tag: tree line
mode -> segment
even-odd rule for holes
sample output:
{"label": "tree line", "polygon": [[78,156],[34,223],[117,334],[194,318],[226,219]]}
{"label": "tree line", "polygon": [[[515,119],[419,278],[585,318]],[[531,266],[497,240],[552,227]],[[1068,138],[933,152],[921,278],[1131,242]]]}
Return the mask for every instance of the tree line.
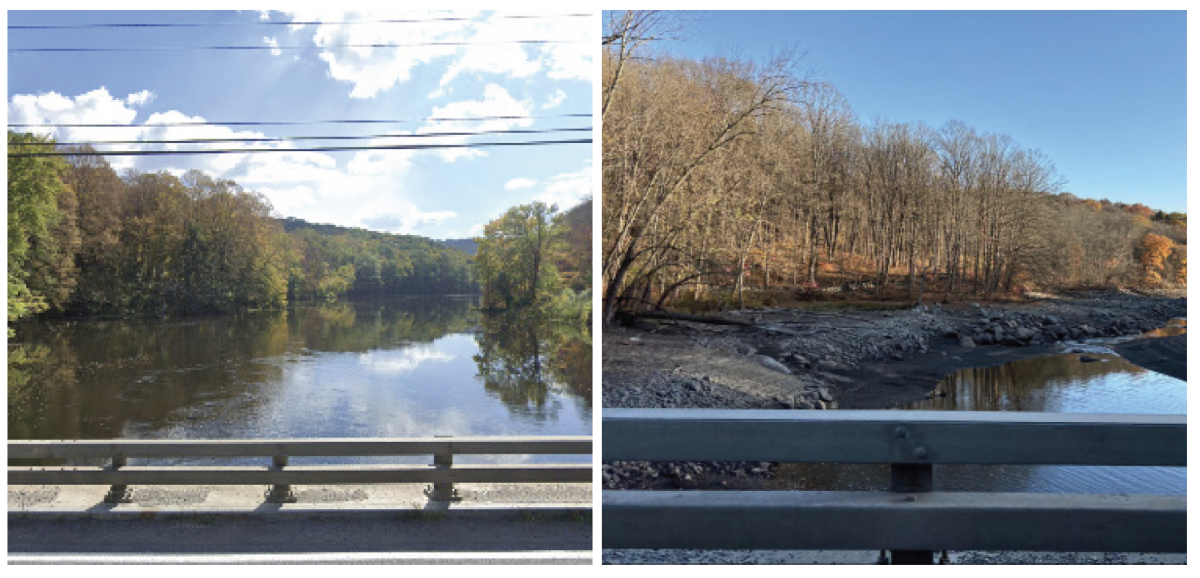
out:
{"label": "tree line", "polygon": [[[269,201],[229,180],[217,179],[193,169],[179,177],[167,172],[117,174],[104,159],[87,148],[58,147],[72,156],[8,157],[8,322],[40,313],[60,315],[155,315],[221,313],[280,308],[290,300],[319,299],[330,300],[349,295],[420,293],[466,293],[478,291],[469,255],[426,238],[378,233],[274,218]],[[46,137],[8,131],[9,153],[44,152],[54,142]]]}
{"label": "tree line", "polygon": [[661,12],[610,11],[605,22],[602,91],[603,141],[603,297],[606,319],[621,308],[661,307],[726,291],[741,303],[747,286],[815,291],[850,285],[900,286],[911,299],[936,289],[942,298],[965,294],[990,296],[1027,290],[1081,286],[1186,283],[1186,214],[1156,212],[1144,206],[1081,199],[1062,191],[1064,183],[1050,159],[1007,135],[982,132],[956,120],[939,127],[879,120],[862,123],[835,86],[805,75],[796,56],[787,52],[765,63],[722,58],[692,59],[654,55],[650,46],[672,35],[671,23]]}

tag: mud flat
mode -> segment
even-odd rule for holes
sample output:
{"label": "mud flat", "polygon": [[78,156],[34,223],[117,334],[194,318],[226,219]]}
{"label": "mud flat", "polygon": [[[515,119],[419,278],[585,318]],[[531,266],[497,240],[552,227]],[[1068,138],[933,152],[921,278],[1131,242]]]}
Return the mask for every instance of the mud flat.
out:
{"label": "mud flat", "polygon": [[1187,335],[1178,335],[1167,337],[1140,339],[1114,346],[1115,351],[1136,365],[1185,381],[1187,380]]}
{"label": "mud flat", "polygon": [[[925,306],[903,311],[817,311],[801,309],[771,309],[732,311],[708,317],[637,318],[627,325],[604,328],[602,397],[604,407],[658,407],[777,408],[793,407],[814,397],[809,393],[824,386],[836,407],[866,409],[898,407],[920,399],[942,378],[958,369],[1002,364],[1017,359],[1060,351],[1064,343],[1102,337],[1137,336],[1164,326],[1172,319],[1186,317],[1186,299],[1108,292],[1041,299],[1025,303],[1000,305],[975,303]],[[1117,347],[1135,363],[1150,363],[1175,377],[1186,378],[1186,341],[1185,337],[1134,340]]]}

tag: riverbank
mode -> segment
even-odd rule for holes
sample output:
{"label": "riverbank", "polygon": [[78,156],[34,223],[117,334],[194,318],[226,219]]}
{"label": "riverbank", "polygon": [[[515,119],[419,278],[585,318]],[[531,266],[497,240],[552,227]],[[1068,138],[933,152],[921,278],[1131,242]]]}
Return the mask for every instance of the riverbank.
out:
{"label": "riverbank", "polygon": [[[681,319],[638,319],[628,325],[605,327],[602,398],[604,407],[808,408],[801,403],[808,400],[814,408],[877,409],[903,406],[923,398],[938,380],[957,369],[1001,364],[1013,360],[1060,351],[1064,343],[1102,337],[1136,336],[1163,326],[1172,319],[1186,317],[1186,299],[1107,292],[1045,298],[1012,304],[969,303],[927,306],[901,311],[824,311],[800,309],[769,309],[732,311],[710,317]],[[1146,362],[1186,375],[1186,344],[1184,339],[1127,343],[1120,347]],[[815,404],[812,392],[826,389]]]}
{"label": "riverbank", "polygon": [[[1106,337],[1135,338],[1112,347],[1140,366],[1186,380],[1186,336],[1140,339],[1136,337],[1186,315],[1186,299],[1112,292],[1044,298],[1017,304],[954,304],[900,311],[815,311],[774,309],[730,312],[707,319],[643,319],[604,331],[602,400],[604,407],[670,407],[776,409],[880,409],[906,406],[929,396],[939,380],[959,369],[1000,365],[1015,360],[1071,350],[1073,342]],[[612,462],[602,465],[604,489],[788,489],[787,472],[771,462],[715,463]],[[604,564],[874,564],[879,552],[799,552],[603,550]],[[950,564],[1186,564],[1186,554],[999,552],[950,552]]]}
{"label": "riverbank", "polygon": [[1187,380],[1187,334],[1174,336],[1136,340],[1114,346],[1113,350],[1131,362],[1142,367],[1185,381]]}
{"label": "riverbank", "polygon": [[[604,407],[669,407],[762,409],[879,409],[904,407],[931,394],[938,381],[956,370],[997,365],[1032,356],[1061,352],[1074,342],[1103,337],[1137,336],[1165,325],[1172,319],[1186,317],[1186,298],[1145,296],[1116,291],[1110,292],[1052,296],[1014,304],[964,303],[891,311],[776,309],[733,311],[707,318],[643,319],[604,330],[602,399]],[[619,463],[604,465],[603,478],[605,488],[761,488],[772,475],[773,464],[667,464]],[[1186,337],[1132,341],[1119,347],[1136,352],[1144,365],[1186,371]]]}

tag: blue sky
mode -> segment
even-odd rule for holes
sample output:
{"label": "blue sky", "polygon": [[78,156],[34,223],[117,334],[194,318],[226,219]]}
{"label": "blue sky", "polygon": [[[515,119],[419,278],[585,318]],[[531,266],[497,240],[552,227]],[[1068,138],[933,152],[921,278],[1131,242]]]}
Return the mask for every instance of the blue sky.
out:
{"label": "blue sky", "polygon": [[[58,129],[59,141],[402,134],[591,127],[592,119],[561,116],[592,113],[593,53],[598,42],[598,17],[564,17],[584,10],[541,12],[554,18],[505,18],[534,12],[402,12],[376,13],[303,10],[293,12],[101,11],[7,12],[8,25],[124,23],[235,23],[231,26],[188,28],[104,28],[57,30],[8,30],[8,123],[102,123],[127,125],[131,128]],[[567,209],[593,193],[592,144],[561,144],[541,146],[405,151],[306,152],[109,158],[114,168],[143,171],[199,169],[266,195],[279,214],[313,221],[440,238],[458,238],[480,234],[482,225],[512,206],[541,199]],[[67,53],[13,53],[10,49],[45,47],[161,47],[239,45],[272,46],[311,48],[303,50],[224,50]],[[390,119],[415,121],[397,125],[228,126],[145,128],[147,122],[315,121],[331,119]],[[561,132],[545,134],[389,139],[380,144],[587,139],[591,133]],[[448,17],[468,17],[467,21],[346,25],[342,21]],[[472,45],[361,49],[340,47],[349,44],[415,43],[466,42]],[[429,118],[532,116],[533,118],[435,122]],[[305,142],[273,148],[374,143],[378,141]],[[320,25],[278,26],[256,24],[265,20],[279,22],[321,21]],[[503,43],[510,40],[568,40],[552,44]],[[190,147],[230,148],[226,143]]]}
{"label": "blue sky", "polygon": [[690,12],[684,40],[662,44],[664,50],[687,57],[738,56],[759,60],[793,45],[805,53],[803,67],[840,90],[865,125],[877,117],[887,121],[924,122],[935,127],[955,118],[982,132],[1009,134],[1025,147],[1043,150],[1067,181],[1065,189],[1081,197],[1142,204],[1168,211],[1186,211],[1187,129],[1187,25],[1185,12],[1113,12],[1037,11],[1031,12],[843,11],[749,12]]}

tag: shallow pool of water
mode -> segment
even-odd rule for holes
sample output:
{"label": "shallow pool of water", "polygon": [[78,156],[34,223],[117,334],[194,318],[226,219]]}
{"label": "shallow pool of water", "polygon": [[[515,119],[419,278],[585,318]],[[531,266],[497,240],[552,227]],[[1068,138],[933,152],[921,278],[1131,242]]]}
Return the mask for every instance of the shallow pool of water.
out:
{"label": "shallow pool of water", "polygon": [[[1110,341],[1063,345],[1063,354],[1034,357],[994,367],[963,369],[940,381],[927,400],[912,404],[908,409],[1121,414],[1187,414],[1187,384],[1183,381],[1138,367],[1105,347]],[[1032,466],[934,466],[934,489],[944,491],[1055,492],[1084,493],[1186,495],[1186,467]],[[782,464],[779,478],[796,488],[814,490],[887,490],[891,479],[888,465],[845,466]],[[1186,320],[1177,320],[1162,331],[1164,336],[1186,332]]]}

